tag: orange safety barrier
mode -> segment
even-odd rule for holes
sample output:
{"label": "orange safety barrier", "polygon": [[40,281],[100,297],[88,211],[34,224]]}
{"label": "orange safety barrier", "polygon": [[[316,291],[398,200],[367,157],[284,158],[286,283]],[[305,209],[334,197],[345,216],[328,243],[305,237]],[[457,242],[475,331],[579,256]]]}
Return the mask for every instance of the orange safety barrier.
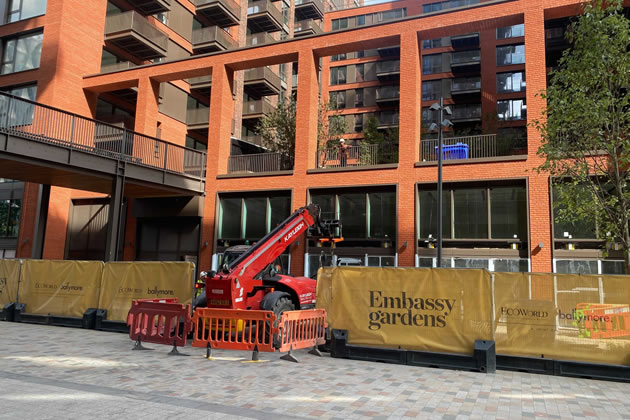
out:
{"label": "orange safety barrier", "polygon": [[326,311],[322,309],[310,310],[289,311],[282,313],[278,326],[278,341],[277,350],[280,352],[285,352],[293,350],[317,346],[325,343],[325,330],[327,326],[326,319]]}
{"label": "orange safety barrier", "polygon": [[591,339],[600,339],[630,337],[630,306],[617,304],[595,304],[581,303],[576,306],[578,325],[582,316],[583,327],[588,333]]}
{"label": "orange safety barrier", "polygon": [[194,334],[192,346],[197,347],[205,347],[209,349],[254,350],[265,352],[274,352],[273,338],[277,333],[275,313],[268,311],[204,308],[197,308],[193,314]]}
{"label": "orange safety barrier", "polygon": [[141,342],[146,342],[159,344],[174,345],[173,353],[177,353],[176,346],[185,346],[188,334],[192,329],[192,325],[190,313],[190,304],[185,305],[178,303],[178,299],[145,299],[132,301],[132,306],[128,314],[127,321],[129,328],[129,334],[131,339],[137,341],[136,348],[141,349]]}

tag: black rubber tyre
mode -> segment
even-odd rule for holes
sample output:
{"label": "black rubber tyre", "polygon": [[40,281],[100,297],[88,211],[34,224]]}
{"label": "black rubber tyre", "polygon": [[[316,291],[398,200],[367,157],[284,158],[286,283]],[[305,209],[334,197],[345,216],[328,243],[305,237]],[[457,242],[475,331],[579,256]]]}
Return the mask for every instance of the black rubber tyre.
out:
{"label": "black rubber tyre", "polygon": [[283,312],[287,311],[291,311],[295,310],[295,306],[288,296],[283,296],[276,299],[271,308],[271,309],[279,320]]}
{"label": "black rubber tyre", "polygon": [[[261,310],[273,311],[278,321],[279,320],[283,312],[295,310],[295,305],[288,294],[284,292],[277,291],[266,295],[261,304]],[[271,326],[269,322],[265,322],[265,328],[259,332],[259,339],[264,342],[269,342]],[[280,345],[280,337],[274,335],[270,340],[277,349]],[[276,328],[278,324],[277,320],[274,325]]]}

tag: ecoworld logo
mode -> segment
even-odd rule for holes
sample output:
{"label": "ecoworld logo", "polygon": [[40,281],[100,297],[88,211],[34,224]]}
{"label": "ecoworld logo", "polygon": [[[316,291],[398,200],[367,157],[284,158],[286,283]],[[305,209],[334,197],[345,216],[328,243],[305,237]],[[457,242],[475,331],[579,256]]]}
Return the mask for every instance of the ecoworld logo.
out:
{"label": "ecoworld logo", "polygon": [[429,297],[410,297],[404,291],[398,296],[385,296],[382,291],[369,291],[369,307],[376,310],[369,312],[368,328],[374,331],[379,330],[385,325],[398,325],[414,327],[443,328],[447,326],[447,319],[454,307],[456,299],[439,298]]}
{"label": "ecoworld logo", "polygon": [[549,318],[549,313],[545,311],[530,310],[530,309],[519,307],[501,307],[501,314],[508,317],[527,318]]}
{"label": "ecoworld logo", "polygon": [[158,295],[174,295],[174,291],[172,290],[168,290],[158,289],[158,287],[156,286],[152,289],[147,288],[147,293],[151,295],[151,294]]}
{"label": "ecoworld logo", "polygon": [[300,224],[295,227],[283,237],[283,242],[286,242],[298,233],[304,228],[305,224],[306,223],[302,222]]}

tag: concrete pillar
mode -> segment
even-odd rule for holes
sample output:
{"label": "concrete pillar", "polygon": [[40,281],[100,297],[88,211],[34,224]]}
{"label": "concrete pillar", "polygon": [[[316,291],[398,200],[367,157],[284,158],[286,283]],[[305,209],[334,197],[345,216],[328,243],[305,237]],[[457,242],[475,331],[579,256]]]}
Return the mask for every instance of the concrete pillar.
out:
{"label": "concrete pillar", "polygon": [[[526,75],[527,81],[526,97],[528,121],[541,118],[541,112],[546,108],[546,101],[538,95],[546,86],[546,71],[545,54],[540,53],[545,51],[544,9],[538,5],[533,4],[526,9],[524,14],[525,32]],[[552,272],[552,249],[550,199],[548,177],[535,175],[529,178],[530,236],[530,247],[532,258],[531,270],[535,272]],[[530,124],[527,128],[528,144],[528,166],[533,167],[537,166],[543,161],[535,155],[541,143],[540,133]],[[541,242],[543,247],[538,247]]]}
{"label": "concrete pillar", "polygon": [[45,233],[48,216],[48,211],[50,199],[51,187],[50,185],[40,185],[38,195],[36,217],[33,238],[32,259],[43,259]]}
{"label": "concrete pillar", "polygon": [[298,80],[296,114],[296,136],[294,174],[305,174],[307,169],[312,169],[316,167],[317,143],[317,134],[319,98],[318,68],[319,58],[313,54],[313,50],[306,49],[299,52],[298,59]]}
{"label": "concrete pillar", "polygon": [[413,191],[415,187],[414,164],[419,160],[421,129],[421,59],[418,36],[416,31],[402,33],[400,37],[400,84],[399,153],[399,171],[401,175],[399,178],[397,239],[398,261],[399,266],[413,266],[415,262],[415,203],[415,195]]}
{"label": "concrete pillar", "polygon": [[157,129],[159,98],[159,89],[160,83],[147,77],[139,78],[134,131],[150,136],[155,137]]}
{"label": "concrete pillar", "polygon": [[105,261],[114,261],[118,260],[119,238],[123,230],[121,226],[122,216],[122,208],[124,192],[124,168],[119,167],[119,173],[114,179],[112,183],[112,192],[110,197],[110,201],[108,218],[107,233],[106,238]]}

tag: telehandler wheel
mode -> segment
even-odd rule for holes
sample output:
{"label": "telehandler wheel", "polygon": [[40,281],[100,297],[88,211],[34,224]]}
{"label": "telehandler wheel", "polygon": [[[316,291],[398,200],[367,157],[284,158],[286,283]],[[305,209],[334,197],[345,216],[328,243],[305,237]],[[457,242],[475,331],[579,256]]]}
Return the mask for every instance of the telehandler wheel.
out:
{"label": "telehandler wheel", "polygon": [[[285,292],[276,291],[266,295],[261,303],[261,309],[271,311],[273,311],[278,321],[274,322],[274,327],[277,327],[280,318],[283,312],[295,310],[295,304],[291,299],[289,294]],[[259,339],[264,342],[272,341],[274,347],[279,348],[281,343],[281,338],[277,334],[270,338],[271,330],[271,326],[269,322],[265,322],[265,326],[264,331],[259,331]]]}

